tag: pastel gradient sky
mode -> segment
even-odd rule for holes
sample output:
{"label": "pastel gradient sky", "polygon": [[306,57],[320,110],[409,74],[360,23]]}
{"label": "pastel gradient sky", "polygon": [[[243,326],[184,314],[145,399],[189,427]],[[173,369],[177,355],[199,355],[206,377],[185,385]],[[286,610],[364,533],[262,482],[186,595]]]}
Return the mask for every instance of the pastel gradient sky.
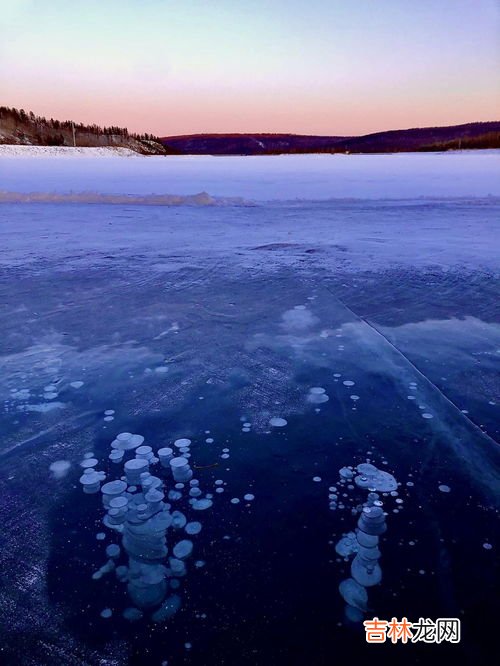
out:
{"label": "pastel gradient sky", "polygon": [[379,130],[500,119],[500,0],[86,0],[0,0],[0,103],[56,118],[127,126],[134,131],[150,131],[160,135],[205,132],[286,132],[328,134],[360,134]]}

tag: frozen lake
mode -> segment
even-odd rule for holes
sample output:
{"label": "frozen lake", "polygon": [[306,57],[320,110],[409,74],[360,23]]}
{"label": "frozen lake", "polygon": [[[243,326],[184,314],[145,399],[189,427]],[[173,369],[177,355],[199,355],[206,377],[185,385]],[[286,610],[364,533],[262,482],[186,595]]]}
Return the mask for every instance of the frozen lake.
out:
{"label": "frozen lake", "polygon": [[289,200],[326,200],[334,198],[397,199],[424,197],[500,197],[500,150],[460,152],[365,155],[296,155],[241,157],[235,156],[115,157],[113,153],[105,157],[100,149],[85,149],[75,158],[72,153],[59,148],[47,149],[42,153],[31,148],[18,147],[14,153],[0,146],[1,191],[59,193],[78,192],[137,195],[163,194],[184,195],[206,192],[215,197],[238,197],[252,201]]}
{"label": "frozen lake", "polygon": [[[6,664],[233,664],[293,666],[332,664],[332,658],[374,662],[373,646],[366,646],[361,618],[461,618],[462,644],[405,646],[407,663],[438,663],[449,655],[462,664],[477,664],[492,654],[498,582],[500,312],[499,307],[500,165],[498,153],[224,158],[172,158],[0,155],[0,191],[9,193],[0,205],[0,395],[2,414],[0,490],[3,545],[0,554],[0,626]],[[126,477],[128,488],[115,507],[149,505],[127,513],[125,532],[110,526],[100,492],[84,494],[80,482],[87,460],[110,481],[123,475],[123,463],[142,453],[128,448],[118,464],[108,458],[125,432],[140,434],[154,455],[167,446],[186,456],[194,476],[179,489],[165,460],[149,463],[149,473],[161,480],[167,508]],[[381,582],[366,586],[367,608],[338,592],[340,583],[359,575],[359,553],[346,553],[337,544],[356,528],[369,494],[355,467],[368,461],[397,480],[396,490],[379,489],[387,528],[378,541]],[[156,558],[148,511],[159,512],[166,521],[177,510],[192,524],[166,527],[167,556]],[[401,651],[390,644],[376,648],[381,664],[399,664]],[[150,195],[190,197],[204,191],[210,198],[157,202]],[[24,195],[35,191],[48,201],[30,204]]]}

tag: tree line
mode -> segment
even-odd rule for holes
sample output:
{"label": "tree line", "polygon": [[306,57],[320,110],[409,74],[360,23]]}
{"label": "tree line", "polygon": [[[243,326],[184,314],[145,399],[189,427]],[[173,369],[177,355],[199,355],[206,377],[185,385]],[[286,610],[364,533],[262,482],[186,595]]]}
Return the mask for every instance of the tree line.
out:
{"label": "tree line", "polygon": [[77,123],[70,120],[60,121],[52,118],[48,119],[43,116],[37,116],[31,111],[4,106],[0,106],[0,119],[4,116],[11,116],[21,125],[34,125],[37,129],[46,128],[56,130],[65,130],[72,131],[74,126],[75,132],[87,133],[96,135],[119,136],[125,138],[131,138],[142,141],[145,140],[159,142],[159,137],[149,133],[140,134],[131,132],[125,127],[112,126],[102,127],[96,124],[87,125],[82,123]]}

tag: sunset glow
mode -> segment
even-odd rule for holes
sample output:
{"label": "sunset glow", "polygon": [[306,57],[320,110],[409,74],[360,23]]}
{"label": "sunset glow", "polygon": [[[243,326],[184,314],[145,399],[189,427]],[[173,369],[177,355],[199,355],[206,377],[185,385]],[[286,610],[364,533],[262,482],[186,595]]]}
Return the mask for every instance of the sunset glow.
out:
{"label": "sunset glow", "polygon": [[306,3],[294,0],[269,2],[215,1],[115,0],[80,2],[21,0],[14,3],[2,2],[0,17],[0,83],[3,104],[28,109],[48,117],[69,118],[88,123],[127,125],[130,129],[163,135],[202,132],[284,132],[349,135],[402,127],[454,124],[498,118],[500,105],[499,63],[500,5],[493,0],[425,0],[418,2],[401,0],[367,1],[314,0]]}

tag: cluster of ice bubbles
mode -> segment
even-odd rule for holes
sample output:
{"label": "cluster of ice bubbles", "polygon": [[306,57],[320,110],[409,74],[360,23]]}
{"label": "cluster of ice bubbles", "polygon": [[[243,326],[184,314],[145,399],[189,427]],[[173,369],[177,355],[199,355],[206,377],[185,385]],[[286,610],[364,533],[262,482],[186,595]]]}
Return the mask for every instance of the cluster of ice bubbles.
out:
{"label": "cluster of ice bubbles", "polygon": [[[99,461],[89,452],[80,463],[84,470],[80,480],[85,494],[101,492],[105,514],[101,522],[121,539],[121,545],[114,543],[108,544],[105,551],[107,560],[103,566],[93,574],[93,579],[98,580],[107,574],[114,572],[119,582],[126,584],[129,597],[133,605],[123,611],[123,616],[130,621],[139,620],[148,611],[155,622],[164,622],[181,608],[181,598],[178,593],[182,579],[187,573],[186,561],[193,553],[193,541],[182,537],[196,535],[203,529],[199,521],[189,521],[184,513],[173,509],[173,504],[187,496],[190,508],[197,512],[212,507],[212,494],[202,492],[189,461],[191,440],[185,438],[176,440],[172,447],[161,448],[155,453],[151,446],[144,445],[144,436],[127,432],[119,434],[112,443],[109,458],[112,464],[123,466],[123,475],[100,486],[105,479],[104,472],[96,470]],[[112,616],[112,610],[106,607],[101,614],[104,619]],[[158,465],[158,475],[151,474],[150,468]],[[99,541],[106,539],[103,532],[96,535]],[[201,567],[205,562],[197,561],[194,566]],[[172,487],[167,492],[167,477]]]}
{"label": "cluster of ice bubbles", "polygon": [[326,390],[322,387],[313,387],[309,389],[307,396],[307,402],[318,405],[326,402],[329,400],[329,396],[326,394]]}
{"label": "cluster of ice bubbles", "polygon": [[[379,548],[379,538],[387,529],[381,494],[396,494],[397,482],[393,475],[379,469],[374,465],[369,463],[361,463],[354,469],[345,466],[339,470],[340,483],[350,489],[357,487],[368,491],[367,499],[359,508],[360,513],[355,530],[344,535],[335,545],[336,553],[346,560],[353,558],[350,570],[351,576],[340,583],[339,591],[346,604],[345,613],[347,619],[353,622],[361,622],[368,609],[368,588],[380,583],[382,579],[382,570],[379,563],[381,552]],[[334,486],[329,489],[330,509],[345,508],[339,501],[338,488]],[[359,511],[353,510],[356,515]]]}

